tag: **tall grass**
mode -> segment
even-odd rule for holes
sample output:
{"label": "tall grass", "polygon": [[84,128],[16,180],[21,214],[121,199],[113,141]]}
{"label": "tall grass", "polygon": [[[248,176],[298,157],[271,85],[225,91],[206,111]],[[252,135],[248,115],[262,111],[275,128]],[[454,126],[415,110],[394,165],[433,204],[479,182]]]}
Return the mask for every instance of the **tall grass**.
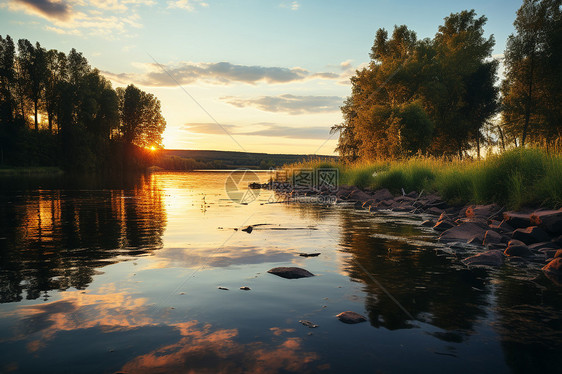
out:
{"label": "tall grass", "polygon": [[435,158],[416,158],[400,161],[379,161],[346,165],[320,160],[311,160],[303,163],[287,165],[288,168],[304,168],[337,167],[340,171],[340,184],[353,185],[362,188],[387,188],[396,194],[403,189],[407,192],[414,190],[419,191],[437,192],[451,204],[458,205],[469,203],[485,204],[494,202],[516,210],[525,206],[562,207],[562,155],[548,155],[544,150],[532,149],[515,149],[496,156],[492,156],[482,161],[451,161]]}

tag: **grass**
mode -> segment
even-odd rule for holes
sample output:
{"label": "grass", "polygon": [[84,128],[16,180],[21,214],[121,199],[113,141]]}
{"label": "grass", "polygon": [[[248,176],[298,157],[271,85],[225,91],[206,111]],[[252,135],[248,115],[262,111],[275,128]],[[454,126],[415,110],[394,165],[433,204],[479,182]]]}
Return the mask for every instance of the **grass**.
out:
{"label": "grass", "polygon": [[471,203],[483,204],[490,203],[497,203],[512,209],[519,209],[526,206],[558,208],[562,206],[562,155],[549,155],[544,150],[530,148],[510,150],[500,155],[491,156],[481,161],[451,161],[435,158],[415,158],[398,161],[382,161],[366,162],[344,165],[325,160],[313,160],[287,165],[288,169],[303,168],[337,167],[340,171],[340,184],[374,189],[387,188],[397,194],[403,189],[407,192],[414,190],[438,193],[451,204],[456,205]]}

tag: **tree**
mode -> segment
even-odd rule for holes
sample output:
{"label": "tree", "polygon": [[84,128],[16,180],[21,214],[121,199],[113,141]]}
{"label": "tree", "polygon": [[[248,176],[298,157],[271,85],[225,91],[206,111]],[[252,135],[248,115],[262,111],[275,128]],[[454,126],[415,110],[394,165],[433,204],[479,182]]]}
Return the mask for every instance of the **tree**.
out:
{"label": "tree", "polygon": [[48,118],[48,127],[50,132],[52,132],[57,110],[57,103],[60,98],[60,93],[59,91],[61,83],[68,80],[68,62],[64,53],[53,50],[49,50],[47,53],[47,68],[48,74],[45,87],[45,105]]}
{"label": "tree", "polygon": [[133,144],[140,147],[161,147],[162,136],[166,123],[161,113],[160,102],[154,95],[145,92],[130,84],[125,90],[121,90],[117,93],[121,98],[121,133],[124,140],[127,144]]}
{"label": "tree", "polygon": [[503,106],[503,125],[505,132],[520,139],[520,144],[523,148],[530,141],[537,144],[549,144],[560,140],[562,129],[560,118],[562,114],[560,84],[562,84],[562,58],[560,50],[562,46],[561,34],[562,30],[561,4],[560,0],[525,0],[517,13],[517,17],[514,23],[516,34],[510,35],[505,53],[506,79],[502,82]]}
{"label": "tree", "polygon": [[36,131],[38,131],[38,119],[39,101],[42,95],[44,86],[47,79],[47,65],[46,50],[37,42],[35,48],[27,39],[20,39],[18,42],[18,54],[19,66],[22,79],[23,91],[33,104],[34,114],[34,126]]}

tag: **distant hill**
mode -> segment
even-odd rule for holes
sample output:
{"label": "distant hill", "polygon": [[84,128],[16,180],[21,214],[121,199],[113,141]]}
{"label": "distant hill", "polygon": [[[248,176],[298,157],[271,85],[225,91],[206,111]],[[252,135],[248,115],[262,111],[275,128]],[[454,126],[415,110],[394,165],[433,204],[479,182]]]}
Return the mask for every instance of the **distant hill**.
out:
{"label": "distant hill", "polygon": [[265,169],[272,167],[278,167],[287,164],[305,160],[321,158],[322,159],[337,160],[336,156],[299,155],[289,154],[276,154],[227,151],[201,150],[162,150],[159,166],[165,169],[185,169],[189,170],[196,169],[231,169],[242,168]]}

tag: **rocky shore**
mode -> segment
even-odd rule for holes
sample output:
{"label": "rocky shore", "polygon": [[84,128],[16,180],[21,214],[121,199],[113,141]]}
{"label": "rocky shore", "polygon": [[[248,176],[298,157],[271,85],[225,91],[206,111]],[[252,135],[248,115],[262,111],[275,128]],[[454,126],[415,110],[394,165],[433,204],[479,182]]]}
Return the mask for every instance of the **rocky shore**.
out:
{"label": "rocky shore", "polygon": [[546,276],[557,284],[562,286],[562,209],[555,210],[543,209],[529,209],[521,211],[508,211],[496,204],[482,205],[450,206],[439,195],[413,191],[396,196],[386,189],[375,190],[361,189],[351,186],[341,186],[336,192],[325,190],[292,190],[285,195],[289,198],[336,195],[336,204],[350,204],[356,209],[367,210],[372,212],[381,211],[403,212],[422,215],[426,219],[422,225],[433,229],[439,242],[453,246],[466,245],[477,249],[477,253],[463,259],[463,263],[468,266],[502,266],[507,259],[540,265]]}

